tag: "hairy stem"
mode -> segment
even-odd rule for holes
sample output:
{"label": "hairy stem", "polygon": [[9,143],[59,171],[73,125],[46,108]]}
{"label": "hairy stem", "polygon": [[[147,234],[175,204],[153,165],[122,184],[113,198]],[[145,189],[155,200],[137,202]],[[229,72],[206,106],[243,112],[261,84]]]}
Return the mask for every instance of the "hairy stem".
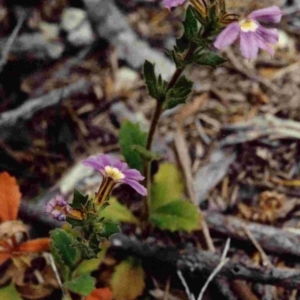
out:
{"label": "hairy stem", "polygon": [[[144,198],[144,205],[142,217],[143,221],[147,222],[149,218],[151,199],[151,192],[150,194],[151,188],[151,162],[146,162],[144,166],[145,185],[148,192],[148,196]],[[147,150],[151,151],[152,144],[157,125],[161,114],[163,110],[163,102],[157,101],[154,113],[152,119],[148,136],[146,147]],[[174,73],[167,87],[166,92],[173,88],[179,78],[182,74],[185,68],[177,68]],[[195,45],[191,44],[189,49],[185,56],[185,60],[189,60],[193,54],[196,49]]]}

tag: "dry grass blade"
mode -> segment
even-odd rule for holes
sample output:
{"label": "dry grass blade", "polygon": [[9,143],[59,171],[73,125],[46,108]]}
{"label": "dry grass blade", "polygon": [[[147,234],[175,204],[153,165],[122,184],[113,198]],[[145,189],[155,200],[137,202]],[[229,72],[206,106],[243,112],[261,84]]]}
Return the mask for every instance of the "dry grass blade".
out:
{"label": "dry grass blade", "polygon": [[203,297],[205,292],[206,291],[209,284],[214,278],[217,274],[222,268],[229,260],[229,258],[226,258],[228,252],[230,247],[230,237],[226,242],[222,255],[220,263],[217,266],[208,278],[201,290],[197,300],[202,300]]}
{"label": "dry grass blade", "polygon": [[251,232],[244,223],[242,226],[245,232],[255,247],[258,251],[261,257],[262,262],[263,266],[268,267],[272,266],[271,265],[271,263],[268,257],[261,246],[260,245],[255,238]]}
{"label": "dry grass blade", "polygon": [[189,300],[195,300],[195,299],[194,295],[190,292],[188,285],[181,271],[179,269],[177,272],[179,278],[181,282],[184,287],[186,294]]}
{"label": "dry grass blade", "polygon": [[196,203],[195,200],[195,194],[193,186],[193,177],[191,171],[191,160],[189,154],[189,152],[187,146],[187,142],[185,139],[184,134],[180,125],[178,124],[177,123],[177,128],[174,140],[180,163],[183,169],[186,181],[186,184],[189,196],[192,203]]}
{"label": "dry grass blade", "polygon": [[[187,146],[187,143],[184,136],[181,126],[177,122],[177,130],[175,136],[175,146],[179,157],[180,163],[183,169],[186,181],[186,185],[188,190],[188,193],[192,203],[196,205],[196,198],[194,189],[193,184],[193,177],[191,171],[191,162]],[[213,242],[210,235],[208,227],[204,219],[205,218],[202,218],[201,225],[207,247],[210,251],[215,251],[215,246],[214,248]],[[200,209],[199,207],[199,212],[201,213]]]}
{"label": "dry grass blade", "polygon": [[63,286],[59,273],[57,268],[53,257],[52,254],[49,253],[48,256],[50,263],[52,269],[55,275],[57,281],[61,290],[63,295],[63,299],[65,300],[70,299],[67,294]]}
{"label": "dry grass blade", "polygon": [[13,31],[8,40],[3,50],[1,55],[0,66],[0,73],[1,73],[7,61],[8,56],[11,48],[18,34],[27,15],[25,12],[19,19],[16,26]]}

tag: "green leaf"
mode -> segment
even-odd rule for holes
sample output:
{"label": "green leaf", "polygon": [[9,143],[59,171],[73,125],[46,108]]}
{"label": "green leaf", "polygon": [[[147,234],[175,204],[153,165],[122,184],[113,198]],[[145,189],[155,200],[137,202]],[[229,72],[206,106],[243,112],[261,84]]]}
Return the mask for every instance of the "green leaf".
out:
{"label": "green leaf", "polygon": [[119,203],[115,197],[111,197],[109,201],[109,205],[99,213],[99,217],[105,218],[105,221],[120,222],[134,223],[137,224],[138,220],[127,207]]}
{"label": "green leaf", "polygon": [[114,222],[108,221],[104,217],[104,221],[103,222],[103,217],[101,217],[101,212],[100,214],[99,212],[101,221],[94,225],[94,231],[99,237],[104,238],[102,237],[107,238],[111,235],[120,231],[119,226],[118,224]]}
{"label": "green leaf", "polygon": [[[186,63],[184,59],[184,55],[188,50],[190,46],[190,41],[184,34],[178,39],[176,39],[176,44],[174,47],[174,51],[175,51],[179,61],[181,65],[185,65]],[[171,57],[172,59],[172,56]]]}
{"label": "green leaf", "polygon": [[[73,245],[77,247],[76,248],[80,253],[81,259],[88,260],[88,259],[92,259],[96,257],[98,252],[100,251],[99,246],[99,241],[96,245],[91,243],[90,238],[88,242],[85,240],[78,238],[78,241]],[[89,237],[93,236],[93,234]]]}
{"label": "green leaf", "polygon": [[172,231],[179,231],[181,230],[189,232],[195,230],[200,229],[200,223],[201,217],[196,207],[192,204],[186,201],[180,200],[178,201],[174,201],[167,204],[158,208],[153,212],[151,213],[150,220],[157,226],[162,229],[166,229]]}
{"label": "green leaf", "polygon": [[62,264],[67,266],[71,269],[73,269],[76,265],[80,257],[79,251],[72,245],[75,243],[75,239],[72,235],[61,229],[56,229],[52,231],[51,230],[50,236],[52,241],[51,244],[51,250],[58,264]]}
{"label": "green leaf", "polygon": [[88,196],[86,194],[86,196],[82,194],[77,190],[75,188],[73,196],[73,200],[70,206],[75,209],[81,209],[87,205],[88,200]]}
{"label": "green leaf", "polygon": [[159,155],[153,152],[148,150],[144,147],[138,145],[134,145],[133,144],[132,149],[138,152],[143,159],[143,160],[148,161],[157,160],[159,159]]}
{"label": "green leaf", "polygon": [[185,20],[183,23],[184,29],[184,34],[187,39],[191,40],[196,36],[198,29],[198,25],[197,20],[194,15],[192,6],[191,5],[187,8]]}
{"label": "green leaf", "polygon": [[178,80],[173,87],[167,93],[166,97],[165,108],[170,109],[177,106],[178,105],[186,102],[186,100],[192,91],[193,83],[192,81],[188,79],[183,75]]}
{"label": "green leaf", "polygon": [[2,288],[0,288],[0,299],[11,300],[22,300],[21,296],[18,293],[14,285],[12,284],[9,285]]}
{"label": "green leaf", "polygon": [[[175,50],[168,50],[168,52],[167,53],[170,58],[171,59],[172,59],[176,66],[176,68],[183,68],[184,66],[184,62],[181,57],[180,54],[181,56],[180,50],[178,50],[178,52]],[[174,49],[176,48],[174,45]]]}
{"label": "green leaf", "polygon": [[181,199],[184,187],[181,175],[175,165],[169,163],[165,163],[160,165],[159,170],[154,176],[154,180],[151,191],[151,209],[153,210],[157,209],[157,208],[177,199]]}
{"label": "green leaf", "polygon": [[64,285],[66,288],[75,293],[83,296],[87,296],[95,289],[96,279],[88,274],[83,274],[78,277],[77,277],[70,281],[65,282]]}
{"label": "green leaf", "polygon": [[144,64],[143,70],[144,78],[148,91],[148,92],[151,97],[156,98],[157,96],[157,84],[156,77],[155,73],[154,68],[155,65],[146,60]]}
{"label": "green leaf", "polygon": [[218,10],[218,5],[211,5],[209,9],[208,10],[208,17],[211,24],[215,26],[212,27],[216,27],[218,24],[217,25],[218,19],[218,15],[217,8]]}
{"label": "green leaf", "polygon": [[146,60],[144,64],[143,70],[144,78],[148,91],[149,95],[159,101],[163,101],[165,97],[165,93],[167,85],[166,81],[162,80],[162,78],[160,74],[157,78],[155,74],[154,67],[155,65]]}
{"label": "green leaf", "polygon": [[203,52],[196,52],[192,59],[193,62],[199,65],[209,66],[215,69],[226,61],[227,60],[222,57],[218,56],[218,55],[211,51],[207,51]]}
{"label": "green leaf", "polygon": [[191,6],[189,6],[193,13],[195,17],[199,22],[201,25],[206,26],[207,21],[205,17],[201,15],[201,13],[194,7],[190,5]]}
{"label": "green leaf", "polygon": [[167,87],[167,83],[168,84],[164,79],[163,81],[161,74],[159,74],[157,80],[157,98],[156,98],[159,102],[163,102],[165,99],[165,95]]}
{"label": "green leaf", "polygon": [[109,238],[112,234],[120,232],[120,230],[119,225],[113,222],[105,222],[101,224],[103,227],[101,232],[99,233],[104,237]]}
{"label": "green leaf", "polygon": [[143,167],[143,162],[140,154],[132,147],[136,146],[145,147],[147,140],[147,133],[143,132],[138,125],[128,121],[122,123],[122,125],[119,134],[119,142],[121,147],[121,151],[126,161],[130,167],[141,171]]}
{"label": "green leaf", "polygon": [[66,220],[73,228],[76,227],[81,227],[85,225],[86,221],[85,219],[81,220],[78,220],[71,217],[67,216]]}
{"label": "green leaf", "polygon": [[89,259],[82,261],[79,265],[75,270],[72,275],[73,275],[73,278],[83,274],[89,274],[94,271],[98,269],[100,265],[105,259],[107,252],[108,248],[104,248],[99,252],[98,253],[96,258]]}
{"label": "green leaf", "polygon": [[145,285],[145,273],[143,269],[140,264],[136,260],[130,259],[132,260],[125,260],[120,263],[116,268],[111,280],[111,286],[115,300],[134,300],[143,293]]}
{"label": "green leaf", "polygon": [[59,252],[57,248],[53,247],[51,247],[51,252],[54,259],[57,265],[62,276],[62,279],[65,280],[69,278],[70,278],[70,274],[71,272],[68,266],[64,264],[63,260],[62,260]]}
{"label": "green leaf", "polygon": [[84,274],[88,274],[92,272],[93,271],[97,270],[100,264],[103,260],[103,258],[102,257],[96,258],[95,258],[87,260],[82,261],[73,273],[77,276]]}

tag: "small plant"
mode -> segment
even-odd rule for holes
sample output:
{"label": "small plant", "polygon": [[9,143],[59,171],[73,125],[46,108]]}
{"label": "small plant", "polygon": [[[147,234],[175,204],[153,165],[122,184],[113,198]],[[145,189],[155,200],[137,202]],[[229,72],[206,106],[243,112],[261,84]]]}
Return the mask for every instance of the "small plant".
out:
{"label": "small plant", "polygon": [[[227,61],[216,52],[215,48],[221,49],[233,43],[239,35],[242,54],[246,58],[251,59],[256,57],[260,47],[273,55],[273,50],[270,45],[278,41],[277,29],[267,29],[261,26],[259,21],[279,22],[282,14],[277,6],[254,11],[241,21],[237,15],[227,14],[225,0],[189,0],[164,0],[163,4],[168,9],[188,2],[183,23],[183,33],[172,50],[167,50],[168,55],[177,68],[170,80],[165,80],[161,74],[156,74],[154,64],[146,60],[143,70],[144,78],[149,94],[156,102],[149,132],[143,132],[137,124],[124,122],[120,130],[119,140],[124,161],[114,156],[101,154],[88,158],[82,162],[86,166],[94,169],[102,174],[102,181],[94,195],[84,195],[75,189],[71,204],[59,196],[49,202],[45,208],[45,212],[60,221],[66,221],[68,225],[51,232],[51,250],[63,282],[62,288],[67,299],[71,299],[74,293],[88,299],[102,299],[96,296],[103,291],[108,298],[109,289],[96,290],[96,280],[91,274],[101,263],[109,246],[108,240],[111,235],[121,231],[121,223],[131,223],[142,230],[157,227],[163,230],[192,232],[201,229],[201,212],[189,199],[185,198],[181,175],[174,165],[162,162],[152,181],[151,174],[151,163],[160,156],[152,151],[152,144],[157,125],[162,112],[185,103],[192,92],[193,83],[183,72],[192,64],[207,67],[216,68]],[[109,283],[114,299],[134,299],[143,293],[145,274],[140,262],[132,257],[128,257],[117,265]],[[139,214],[135,215],[115,197],[111,196],[112,190],[119,184],[127,184],[142,197],[142,205]]]}

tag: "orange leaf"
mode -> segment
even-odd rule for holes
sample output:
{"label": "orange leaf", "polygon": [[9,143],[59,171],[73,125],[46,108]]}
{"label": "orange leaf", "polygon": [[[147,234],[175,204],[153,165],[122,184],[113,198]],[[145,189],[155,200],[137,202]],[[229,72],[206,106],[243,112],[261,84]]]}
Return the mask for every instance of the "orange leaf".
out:
{"label": "orange leaf", "polygon": [[11,254],[7,253],[0,253],[0,265],[5,262],[5,261],[11,257]]}
{"label": "orange leaf", "polygon": [[24,252],[41,252],[49,250],[50,246],[50,239],[48,238],[41,238],[39,239],[31,240],[23,243],[18,247],[17,251]]}
{"label": "orange leaf", "polygon": [[2,172],[4,173],[0,173],[0,208],[1,206],[0,213],[0,221],[3,222],[7,221],[16,220],[20,203],[21,197],[21,195],[20,190],[15,178],[11,176],[6,172]]}
{"label": "orange leaf", "polygon": [[95,289],[90,295],[85,298],[85,300],[112,300],[112,293],[110,289],[108,288],[98,288],[100,289]]}

